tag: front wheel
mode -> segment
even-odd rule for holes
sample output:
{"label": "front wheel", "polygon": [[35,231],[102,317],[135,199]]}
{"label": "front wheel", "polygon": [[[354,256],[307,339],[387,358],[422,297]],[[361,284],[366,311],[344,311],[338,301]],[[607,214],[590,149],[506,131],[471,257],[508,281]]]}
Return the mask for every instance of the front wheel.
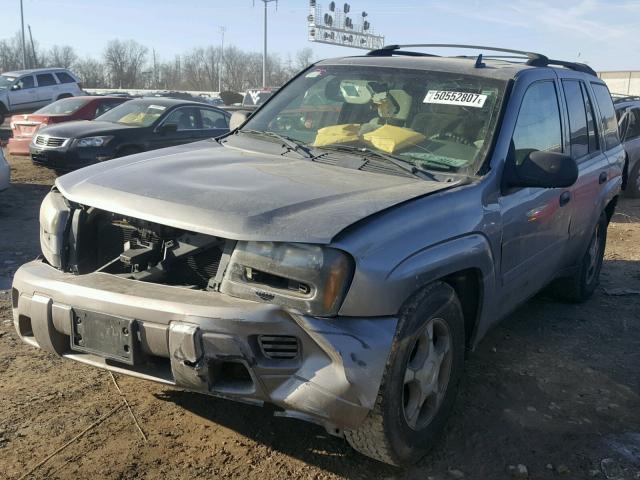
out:
{"label": "front wheel", "polygon": [[396,334],[375,406],[363,423],[356,429],[345,431],[345,437],[352,447],[365,455],[392,465],[401,466],[414,463],[427,453],[444,428],[456,396],[457,386],[463,370],[465,345],[464,320],[461,306],[454,289],[444,282],[435,282],[424,289],[411,300],[401,314]]}

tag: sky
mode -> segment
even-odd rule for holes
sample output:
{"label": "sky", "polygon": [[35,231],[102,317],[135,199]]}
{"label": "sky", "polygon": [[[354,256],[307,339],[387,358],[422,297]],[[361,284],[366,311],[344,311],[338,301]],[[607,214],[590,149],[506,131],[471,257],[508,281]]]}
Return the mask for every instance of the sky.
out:
{"label": "sky", "polygon": [[[557,59],[587,62],[598,71],[621,70],[640,70],[640,0],[455,0],[443,1],[421,0],[350,0],[354,21],[363,9],[369,13],[368,19],[375,30],[385,36],[385,43],[449,43],[486,45],[539,52]],[[228,0],[24,0],[25,25],[31,25],[34,39],[45,48],[55,44],[69,44],[83,55],[99,57],[110,39],[133,39],[155,50],[160,59],[169,59],[196,46],[220,45],[220,26],[226,26],[225,45],[233,44],[245,50],[262,51],[264,6],[259,0]],[[276,11],[275,3],[269,3],[268,50],[284,57],[306,47],[313,48],[316,59],[359,53],[355,49],[311,43],[307,39],[308,0],[280,0]],[[11,37],[20,27],[19,0],[0,0],[0,38]],[[322,7],[328,5],[330,0],[317,0]]]}

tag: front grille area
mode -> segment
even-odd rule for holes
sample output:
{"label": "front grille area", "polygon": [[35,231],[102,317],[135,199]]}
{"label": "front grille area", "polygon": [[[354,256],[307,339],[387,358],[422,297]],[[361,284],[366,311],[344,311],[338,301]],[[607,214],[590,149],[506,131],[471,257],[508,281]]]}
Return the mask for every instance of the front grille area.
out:
{"label": "front grille area", "polygon": [[84,258],[94,255],[95,260],[71,270],[81,273],[101,269],[107,273],[122,275],[129,278],[200,289],[208,289],[211,281],[218,272],[226,240],[183,231],[173,228],[103,212],[88,225],[94,225],[83,237],[83,243],[93,247],[93,252],[80,256]]}
{"label": "front grille area", "polygon": [[47,135],[37,135],[34,142],[36,146],[47,147],[59,147],[63,146],[67,139],[58,137],[51,137]]}
{"label": "front grille area", "polygon": [[278,360],[287,360],[296,359],[299,354],[299,343],[297,338],[293,336],[277,335],[270,336],[264,335],[260,335],[258,338],[258,343],[263,354],[266,358]]}

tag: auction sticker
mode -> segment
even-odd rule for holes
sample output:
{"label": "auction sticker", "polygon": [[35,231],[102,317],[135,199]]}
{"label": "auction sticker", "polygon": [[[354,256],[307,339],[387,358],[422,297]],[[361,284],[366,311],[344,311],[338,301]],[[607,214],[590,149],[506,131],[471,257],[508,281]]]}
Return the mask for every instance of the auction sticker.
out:
{"label": "auction sticker", "polygon": [[487,95],[471,93],[451,91],[429,90],[424,98],[423,103],[442,104],[464,106],[479,108],[482,108],[487,98]]}

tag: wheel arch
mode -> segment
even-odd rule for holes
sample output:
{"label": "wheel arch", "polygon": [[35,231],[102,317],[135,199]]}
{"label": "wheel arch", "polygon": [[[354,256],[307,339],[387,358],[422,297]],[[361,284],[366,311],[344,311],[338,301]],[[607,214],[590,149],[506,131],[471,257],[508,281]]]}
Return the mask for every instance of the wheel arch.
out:
{"label": "wheel arch", "polygon": [[398,315],[410,299],[418,292],[435,281],[444,281],[454,289],[462,305],[465,316],[465,334],[468,348],[472,348],[488,329],[486,318],[492,318],[486,313],[496,292],[495,262],[489,240],[479,232],[451,239],[426,248],[414,253],[403,260],[390,271],[384,279],[369,279],[354,282],[339,314],[350,316],[360,316]]}
{"label": "wheel arch", "polygon": [[607,216],[607,222],[610,222],[612,217],[615,212],[615,208],[616,208],[619,196],[617,195],[610,200],[604,208],[604,210]]}

